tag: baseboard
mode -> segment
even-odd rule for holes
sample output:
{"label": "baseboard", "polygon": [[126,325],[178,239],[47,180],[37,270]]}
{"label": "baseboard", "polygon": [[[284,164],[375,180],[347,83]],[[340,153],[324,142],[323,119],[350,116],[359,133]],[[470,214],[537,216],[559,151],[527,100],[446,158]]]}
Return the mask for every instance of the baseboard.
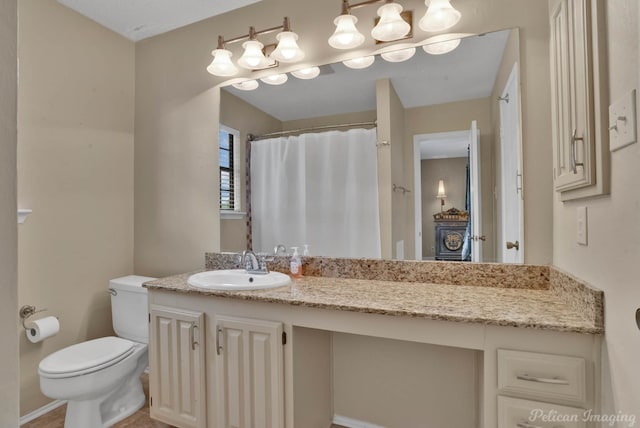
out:
{"label": "baseboard", "polygon": [[333,424],[340,425],[349,428],[386,428],[381,426],[366,422],[350,418],[339,415],[333,415]]}
{"label": "baseboard", "polygon": [[63,405],[66,404],[66,400],[55,400],[25,415],[20,418],[20,424],[21,426],[49,412],[50,412]]}

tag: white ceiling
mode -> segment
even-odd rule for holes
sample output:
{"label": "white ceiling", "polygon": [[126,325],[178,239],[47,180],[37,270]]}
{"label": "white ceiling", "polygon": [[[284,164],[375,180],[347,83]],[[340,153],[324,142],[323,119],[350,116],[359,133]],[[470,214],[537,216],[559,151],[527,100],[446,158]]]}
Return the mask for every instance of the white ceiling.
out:
{"label": "white ceiling", "polygon": [[117,0],[58,0],[58,2],[66,6],[133,41],[138,41],[150,37],[239,8],[255,3],[261,0]]}
{"label": "white ceiling", "polygon": [[431,159],[437,159],[465,157],[468,157],[469,136],[462,132],[451,132],[449,133],[441,134],[436,137],[426,137],[420,141],[420,158],[424,160]]}
{"label": "white ceiling", "polygon": [[428,55],[419,47],[413,59],[400,63],[389,63],[378,57],[372,66],[363,70],[352,70],[340,63],[328,65],[334,73],[323,74],[312,80],[300,80],[290,75],[288,82],[280,86],[273,86],[260,82],[260,87],[253,91],[241,91],[229,86],[224,89],[282,121],[293,120],[337,114],[376,110],[375,83],[377,79],[390,78],[403,106],[409,108],[487,97],[491,94],[510,29],[464,39],[456,50],[446,55]]}

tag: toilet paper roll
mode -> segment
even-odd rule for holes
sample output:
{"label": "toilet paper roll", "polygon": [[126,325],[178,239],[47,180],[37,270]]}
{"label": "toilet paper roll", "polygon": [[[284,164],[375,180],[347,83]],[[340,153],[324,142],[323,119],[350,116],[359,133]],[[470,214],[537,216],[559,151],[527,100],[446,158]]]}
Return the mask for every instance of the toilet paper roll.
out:
{"label": "toilet paper roll", "polygon": [[32,343],[36,343],[53,336],[59,332],[60,326],[58,319],[52,315],[44,318],[32,321],[26,323],[26,336]]}

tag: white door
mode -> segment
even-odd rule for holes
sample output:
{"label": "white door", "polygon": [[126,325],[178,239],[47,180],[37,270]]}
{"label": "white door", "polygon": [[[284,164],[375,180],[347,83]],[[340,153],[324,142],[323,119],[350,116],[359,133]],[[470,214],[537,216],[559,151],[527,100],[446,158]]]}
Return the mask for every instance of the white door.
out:
{"label": "white door", "polygon": [[218,407],[217,418],[219,428],[284,428],[284,420],[283,323],[244,318],[216,315],[216,343],[217,403]]}
{"label": "white door", "polygon": [[470,183],[471,205],[471,225],[472,249],[471,254],[472,262],[482,262],[482,243],[484,239],[482,232],[481,189],[480,152],[480,148],[479,131],[477,127],[477,123],[474,119],[471,124],[471,128],[469,134],[470,160]]}
{"label": "white door", "polygon": [[524,263],[523,197],[522,192],[521,145],[519,100],[518,65],[515,64],[501,97],[500,110],[501,186],[499,194],[501,214],[501,238],[497,245],[501,247],[498,252],[499,260],[504,263]]}
{"label": "white door", "polygon": [[150,370],[150,413],[152,418],[183,428],[202,428],[206,426],[205,377],[205,347],[201,343],[204,339],[204,315],[200,312],[195,312],[161,306],[152,305],[150,312],[149,364]]}

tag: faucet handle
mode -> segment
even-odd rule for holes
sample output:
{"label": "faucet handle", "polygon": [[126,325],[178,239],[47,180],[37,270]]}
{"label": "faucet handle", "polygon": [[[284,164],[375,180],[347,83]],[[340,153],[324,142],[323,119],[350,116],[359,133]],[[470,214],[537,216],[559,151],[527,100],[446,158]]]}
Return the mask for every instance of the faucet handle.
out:
{"label": "faucet handle", "polygon": [[270,262],[275,260],[275,256],[271,256],[267,253],[259,253],[255,255],[258,257],[259,268],[260,270],[268,273],[267,262]]}

